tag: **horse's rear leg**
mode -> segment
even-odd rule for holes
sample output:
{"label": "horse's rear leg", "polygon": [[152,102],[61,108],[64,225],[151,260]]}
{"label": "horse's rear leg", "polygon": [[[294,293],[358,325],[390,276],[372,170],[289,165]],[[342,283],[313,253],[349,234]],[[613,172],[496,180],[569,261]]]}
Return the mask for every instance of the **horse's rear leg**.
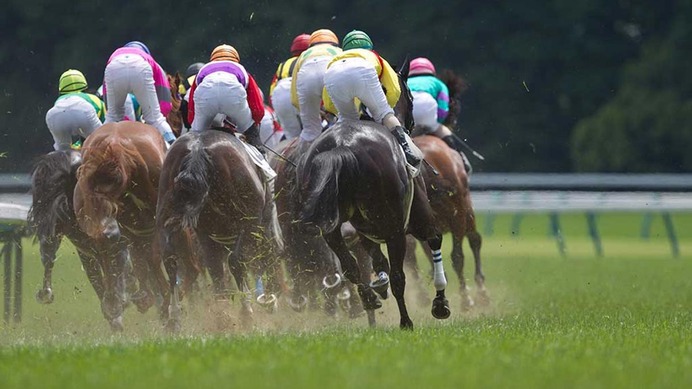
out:
{"label": "horse's rear leg", "polygon": [[[404,266],[405,272],[411,275],[413,279],[413,282],[416,286],[417,301],[419,305],[427,305],[429,298],[424,284],[424,280],[421,276],[421,271],[417,262],[416,249],[416,239],[409,235],[406,237],[406,255],[404,261]],[[430,256],[429,262],[433,261]],[[429,252],[428,246],[423,246],[427,248]]]}
{"label": "horse's rear leg", "polygon": [[343,239],[340,229],[337,229],[324,236],[327,243],[337,256],[339,258],[344,275],[354,284],[357,286],[359,294],[363,303],[363,308],[367,311],[369,324],[372,328],[375,324],[374,310],[382,307],[381,303],[372,289],[367,283],[363,281],[363,276],[355,259],[351,254]]}
{"label": "horse's rear leg", "polygon": [[156,303],[157,296],[165,297],[165,290],[168,284],[162,272],[159,260],[159,266],[155,268],[153,259],[154,253],[151,240],[146,238],[142,240],[140,239],[131,246],[131,257],[134,273],[138,281],[139,289],[131,297],[132,302],[136,305],[139,312],[144,313],[152,306]]}
{"label": "horse's rear leg", "polygon": [[55,236],[45,237],[43,236],[39,238],[40,244],[40,249],[41,259],[44,269],[43,287],[37,293],[36,298],[39,303],[45,304],[49,304],[54,301],[54,297],[52,289],[52,272],[54,265],[57,251],[61,243],[62,236]]}
{"label": "horse's rear leg", "polygon": [[161,310],[161,317],[163,321],[167,318],[165,325],[167,329],[172,332],[178,332],[181,328],[181,324],[182,310],[180,302],[180,292],[178,286],[180,259],[178,255],[181,251],[179,246],[183,240],[183,235],[180,231],[170,230],[165,230],[161,239],[161,251],[164,267],[168,276],[168,292],[164,298]]}
{"label": "horse's rear leg", "polygon": [[90,254],[86,254],[81,251],[78,251],[78,255],[85,271],[87,275],[88,279],[100,301],[103,297],[104,291],[103,279],[103,275],[100,266],[97,260],[94,256]]}
{"label": "horse's rear leg", "polygon": [[451,258],[453,267],[458,277],[460,285],[461,304],[461,308],[464,312],[469,310],[474,306],[474,302],[469,293],[469,291],[464,274],[465,257],[463,251],[463,236],[460,237],[453,233],[453,238]]}
{"label": "horse's rear leg", "polygon": [[485,277],[482,271],[481,262],[481,256],[480,252],[482,244],[482,236],[475,230],[468,233],[467,235],[474,258],[475,264],[475,275],[474,277],[477,288],[477,298],[480,304],[487,305],[490,301],[485,285]]}
{"label": "horse's rear leg", "polygon": [[252,294],[247,282],[247,272],[246,265],[241,260],[241,250],[243,242],[247,240],[246,233],[242,231],[238,236],[235,246],[231,254],[228,258],[229,269],[235,280],[237,287],[241,294],[241,320],[244,326],[250,326],[252,323],[252,310],[250,297]]}
{"label": "horse's rear leg", "polygon": [[376,273],[376,280],[370,282],[370,286],[382,299],[386,299],[388,296],[388,288],[390,283],[389,274],[391,271],[389,262],[380,249],[380,245],[370,240],[363,236],[361,236],[360,242],[372,260],[373,268]]}
{"label": "horse's rear leg", "polygon": [[392,292],[396,298],[400,314],[400,328],[405,329],[413,329],[413,324],[408,314],[404,297],[406,281],[403,269],[403,263],[406,250],[406,244],[405,235],[403,231],[400,235],[387,242],[387,247],[391,265],[391,280]]}

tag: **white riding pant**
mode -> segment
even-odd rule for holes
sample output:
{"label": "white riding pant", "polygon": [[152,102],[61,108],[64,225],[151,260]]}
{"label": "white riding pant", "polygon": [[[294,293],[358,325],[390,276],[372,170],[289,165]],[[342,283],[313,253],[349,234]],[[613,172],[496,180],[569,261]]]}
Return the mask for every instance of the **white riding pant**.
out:
{"label": "white riding pant", "polygon": [[292,77],[287,77],[278,81],[274,89],[271,97],[272,105],[281,126],[287,139],[293,139],[299,136],[301,132],[301,124],[299,118],[299,113],[295,106],[294,107],[291,101],[291,85]]}
{"label": "white riding pant", "polygon": [[268,147],[273,149],[277,146],[284,134],[284,131],[275,131],[274,126],[274,120],[275,118],[269,110],[265,108],[265,113],[260,123],[260,139],[263,144]]}
{"label": "white riding pant", "polygon": [[376,122],[381,123],[387,114],[394,114],[393,110],[388,103],[375,69],[367,60],[360,58],[345,58],[334,63],[326,70],[324,81],[326,90],[334,105],[339,112],[339,120],[348,119],[359,120],[359,111],[353,99],[358,98],[368,109],[372,117]]}
{"label": "white riding pant", "polygon": [[322,92],[325,84],[324,81],[325,72],[328,64],[332,58],[328,56],[322,56],[309,59],[302,64],[297,74],[297,80],[296,89],[300,110],[300,117],[303,127],[302,131],[300,135],[301,140],[311,142],[321,134],[322,130],[322,122],[320,113],[320,109],[322,104]]}
{"label": "white riding pant", "polygon": [[78,96],[71,96],[57,101],[54,107],[49,110],[46,115],[46,124],[53,137],[55,150],[69,150],[72,143],[72,136],[80,135],[85,138],[89,136],[94,130],[102,125],[93,106],[83,98]]}
{"label": "white riding pant", "polygon": [[144,122],[155,127],[162,136],[174,137],[170,127],[161,111],[154,83],[153,71],[147,61],[139,55],[133,54],[122,54],[113,58],[111,62],[105,67],[104,79],[106,94],[107,111],[105,123],[122,121],[125,116],[125,104],[129,93],[133,93],[137,99],[140,105]]}
{"label": "white riding pant", "polygon": [[430,129],[430,131],[435,131],[440,125],[437,120],[437,115],[438,105],[436,100],[429,93],[417,91],[412,91],[413,99],[413,115],[416,125],[424,126]]}
{"label": "white riding pant", "polygon": [[236,125],[236,130],[242,134],[253,125],[252,115],[247,100],[247,93],[244,87],[234,75],[226,72],[218,71],[210,74],[203,79],[202,83],[197,86],[194,96],[194,119],[191,125],[191,131],[199,132],[209,129],[215,117],[219,114],[225,115],[229,121]]}

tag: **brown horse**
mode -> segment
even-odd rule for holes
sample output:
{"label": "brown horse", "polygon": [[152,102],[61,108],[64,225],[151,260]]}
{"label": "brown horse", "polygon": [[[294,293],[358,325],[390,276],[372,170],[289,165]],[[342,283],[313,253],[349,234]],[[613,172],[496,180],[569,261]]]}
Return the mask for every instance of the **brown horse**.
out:
{"label": "brown horse", "polygon": [[138,122],[106,123],[88,137],[83,146],[83,163],[76,174],[78,179],[74,194],[74,208],[80,228],[91,238],[105,245],[106,255],[100,260],[104,276],[104,292],[101,304],[104,316],[114,330],[122,330],[122,315],[126,298],[124,284],[129,254],[133,268],[139,284],[139,290],[130,297],[141,312],[145,312],[155,301],[157,294],[165,293],[167,282],[161,268],[160,256],[154,255],[153,239],[158,183],[166,148],[164,140],[155,128]]}
{"label": "brown horse", "polygon": [[[463,238],[467,236],[475,261],[475,280],[478,290],[478,296],[481,303],[488,303],[488,298],[484,283],[485,277],[481,268],[481,257],[480,253],[482,241],[481,235],[477,232],[475,215],[473,210],[467,175],[462,159],[459,153],[448,147],[446,143],[434,136],[422,135],[413,138],[414,142],[422,151],[427,162],[436,170],[437,174],[430,169],[424,169],[423,174],[426,186],[428,199],[434,212],[435,222],[439,230],[444,233],[451,232],[453,240],[453,247],[451,256],[453,266],[460,280],[460,289],[462,297],[462,309],[469,309],[474,303],[468,293],[468,289],[463,272],[464,265]],[[410,240],[407,251],[407,263],[415,263],[415,242]],[[424,246],[429,258],[432,259],[429,250]]]}
{"label": "brown horse", "polygon": [[52,284],[52,273],[57,251],[60,246],[63,237],[67,237],[74,245],[91,284],[100,300],[103,296],[103,285],[101,269],[97,259],[103,248],[78,228],[73,206],[73,195],[77,180],[76,175],[78,169],[82,162],[81,154],[77,151],[54,151],[41,157],[34,166],[32,172],[32,205],[29,212],[28,221],[39,242],[41,258],[44,268],[43,288],[38,291],[36,298],[40,303],[47,304],[52,303],[54,299]]}
{"label": "brown horse", "polygon": [[251,319],[250,292],[246,277],[248,263],[267,258],[274,258],[279,240],[278,227],[271,215],[272,194],[264,183],[263,175],[251,159],[241,141],[231,134],[214,130],[208,130],[200,133],[188,133],[177,140],[169,151],[163,167],[158,195],[157,224],[163,251],[164,262],[169,278],[169,297],[164,304],[169,310],[169,329],[176,331],[180,328],[180,301],[176,280],[178,269],[181,236],[186,228],[194,230],[203,252],[207,269],[211,276],[217,297],[226,297],[224,266],[226,260],[239,289],[243,292],[241,317],[246,323]]}
{"label": "brown horse", "polygon": [[179,73],[175,73],[175,75],[167,74],[170,87],[170,91],[172,99],[171,103],[172,107],[171,111],[167,114],[166,119],[172,130],[176,138],[181,136],[183,125],[183,114],[181,110],[182,98],[179,92],[179,88],[181,83],[181,77]]}

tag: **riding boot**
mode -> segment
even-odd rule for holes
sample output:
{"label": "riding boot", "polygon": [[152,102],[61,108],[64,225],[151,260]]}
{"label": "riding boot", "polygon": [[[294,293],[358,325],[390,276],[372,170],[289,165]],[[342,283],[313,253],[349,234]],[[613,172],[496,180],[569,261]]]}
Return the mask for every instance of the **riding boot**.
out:
{"label": "riding boot", "polygon": [[421,159],[413,153],[409,145],[405,136],[405,129],[401,126],[397,126],[391,130],[392,136],[393,134],[398,143],[402,148],[404,152],[406,159],[407,163],[415,167],[419,166]]}
{"label": "riding boot", "polygon": [[264,155],[265,151],[262,143],[260,139],[259,126],[253,123],[253,125],[246,130],[243,134],[245,137],[247,143],[255,147],[258,151]]}
{"label": "riding boot", "polygon": [[462,150],[463,148],[461,144],[457,141],[453,134],[448,136],[441,138],[449,147],[456,151],[461,155],[467,174],[471,174],[473,170],[470,162]]}

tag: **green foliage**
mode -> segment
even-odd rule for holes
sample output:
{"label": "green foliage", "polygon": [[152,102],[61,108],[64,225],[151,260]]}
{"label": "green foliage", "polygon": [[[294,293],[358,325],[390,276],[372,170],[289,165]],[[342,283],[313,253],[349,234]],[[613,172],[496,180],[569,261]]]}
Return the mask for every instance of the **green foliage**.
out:
{"label": "green foliage", "polygon": [[[689,115],[686,92],[692,80],[686,73],[689,64],[688,27],[684,24],[691,14],[686,0],[668,0],[653,2],[616,2],[559,0],[547,3],[539,0],[456,2],[434,5],[411,1],[308,1],[274,2],[182,1],[172,4],[156,1],[119,3],[115,2],[22,1],[10,0],[0,16],[0,60],[5,81],[0,99],[2,143],[9,157],[0,164],[1,171],[29,171],[31,159],[50,150],[52,142],[43,118],[54,101],[58,75],[68,67],[83,70],[93,90],[100,84],[106,60],[112,51],[131,39],[145,41],[164,68],[170,72],[185,69],[190,63],[207,60],[210,50],[220,43],[232,43],[240,52],[242,61],[266,91],[277,64],[287,58],[293,36],[320,28],[332,28],[340,38],[351,29],[361,29],[370,35],[376,48],[392,65],[419,55],[430,57],[438,69],[449,68],[464,76],[471,87],[463,97],[459,133],[487,157],[487,162],[475,164],[478,171],[568,171],[573,170],[644,171],[689,169],[690,160],[681,151]],[[600,149],[609,142],[597,142],[613,131],[620,135],[607,154]],[[616,130],[604,130],[615,122],[622,128]],[[627,62],[637,69],[623,73]],[[631,163],[656,158],[655,163]]]}

